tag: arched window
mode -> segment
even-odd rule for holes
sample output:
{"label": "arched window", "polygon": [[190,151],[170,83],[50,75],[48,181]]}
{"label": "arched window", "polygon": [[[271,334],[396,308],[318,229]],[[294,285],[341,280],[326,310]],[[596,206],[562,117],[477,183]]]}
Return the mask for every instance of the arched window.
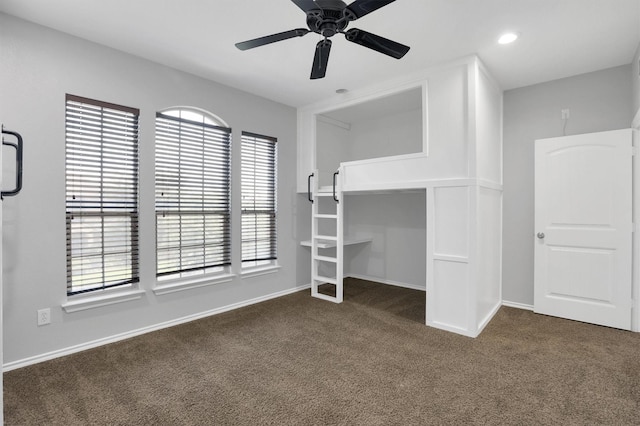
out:
{"label": "arched window", "polygon": [[159,279],[173,278],[215,272],[225,271],[231,262],[230,207],[231,157],[231,131],[221,119],[205,111],[190,107],[181,107],[160,111],[156,115],[155,174],[156,245],[156,274]]}
{"label": "arched window", "polygon": [[191,121],[194,122],[221,127],[228,128],[228,125],[219,117],[207,111],[194,107],[177,107],[164,110],[159,113],[163,115]]}

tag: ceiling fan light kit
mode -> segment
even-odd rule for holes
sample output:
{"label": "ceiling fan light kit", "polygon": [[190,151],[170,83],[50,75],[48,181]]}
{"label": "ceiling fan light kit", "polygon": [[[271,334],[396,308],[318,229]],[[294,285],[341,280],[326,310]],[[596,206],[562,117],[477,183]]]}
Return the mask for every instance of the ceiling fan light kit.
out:
{"label": "ceiling fan light kit", "polygon": [[245,50],[296,37],[302,37],[311,31],[325,37],[317,43],[310,78],[317,79],[325,77],[332,43],[329,39],[339,33],[345,35],[346,40],[395,58],[400,59],[409,51],[410,47],[374,34],[355,28],[346,30],[349,23],[362,17],[395,1],[396,0],[356,0],[347,6],[342,0],[291,0],[308,16],[306,21],[308,29],[300,28],[291,30],[237,43],[236,47],[241,50]]}

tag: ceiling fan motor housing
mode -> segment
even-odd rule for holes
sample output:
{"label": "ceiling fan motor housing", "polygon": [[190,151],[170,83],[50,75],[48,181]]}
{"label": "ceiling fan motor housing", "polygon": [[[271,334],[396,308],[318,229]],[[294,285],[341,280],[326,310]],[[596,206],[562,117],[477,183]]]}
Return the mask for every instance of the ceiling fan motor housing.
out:
{"label": "ceiling fan motor housing", "polygon": [[310,30],[327,38],[344,31],[350,21],[354,18],[343,1],[339,0],[316,0],[316,4],[318,5],[318,9],[314,9],[307,12],[307,25]]}

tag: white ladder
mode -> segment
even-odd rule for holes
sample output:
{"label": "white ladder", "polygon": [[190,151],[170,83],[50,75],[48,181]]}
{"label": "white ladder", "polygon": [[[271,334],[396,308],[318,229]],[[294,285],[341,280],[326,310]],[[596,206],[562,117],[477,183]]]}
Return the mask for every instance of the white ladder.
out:
{"label": "white ladder", "polygon": [[[318,182],[320,181],[317,169],[309,178],[315,177],[312,193],[309,185],[309,199],[312,203],[312,239],[311,243],[312,281],[312,296],[318,298],[340,304],[343,300],[343,212],[342,195],[340,185],[337,181],[338,171],[333,175],[333,187],[319,187]],[[332,284],[335,288],[335,296],[319,293],[319,286],[323,284]]]}

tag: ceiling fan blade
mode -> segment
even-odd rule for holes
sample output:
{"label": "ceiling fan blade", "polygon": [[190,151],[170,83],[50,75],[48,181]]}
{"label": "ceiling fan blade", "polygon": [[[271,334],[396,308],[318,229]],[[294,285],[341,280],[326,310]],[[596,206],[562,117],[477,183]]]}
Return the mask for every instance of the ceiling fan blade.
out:
{"label": "ceiling fan blade", "polygon": [[399,59],[401,58],[409,51],[410,47],[385,38],[359,29],[354,28],[344,33],[347,40],[361,45],[392,57]]}
{"label": "ceiling fan blade", "polygon": [[358,19],[370,13],[391,3],[396,0],[356,0],[345,8],[352,13],[355,17],[354,19],[352,16],[351,20]]}
{"label": "ceiling fan blade", "polygon": [[246,50],[261,46],[272,43],[285,40],[296,37],[300,37],[305,35],[310,31],[307,29],[299,28],[297,29],[291,30],[258,38],[250,40],[237,43],[235,45],[238,49],[242,50]]}
{"label": "ceiling fan blade", "polygon": [[318,5],[312,0],[292,0],[293,3],[297,5],[300,9],[304,11],[305,13],[315,9],[320,9]]}
{"label": "ceiling fan blade", "polygon": [[324,78],[326,73],[329,56],[332,43],[329,39],[324,39],[317,43],[310,79],[317,79]]}

